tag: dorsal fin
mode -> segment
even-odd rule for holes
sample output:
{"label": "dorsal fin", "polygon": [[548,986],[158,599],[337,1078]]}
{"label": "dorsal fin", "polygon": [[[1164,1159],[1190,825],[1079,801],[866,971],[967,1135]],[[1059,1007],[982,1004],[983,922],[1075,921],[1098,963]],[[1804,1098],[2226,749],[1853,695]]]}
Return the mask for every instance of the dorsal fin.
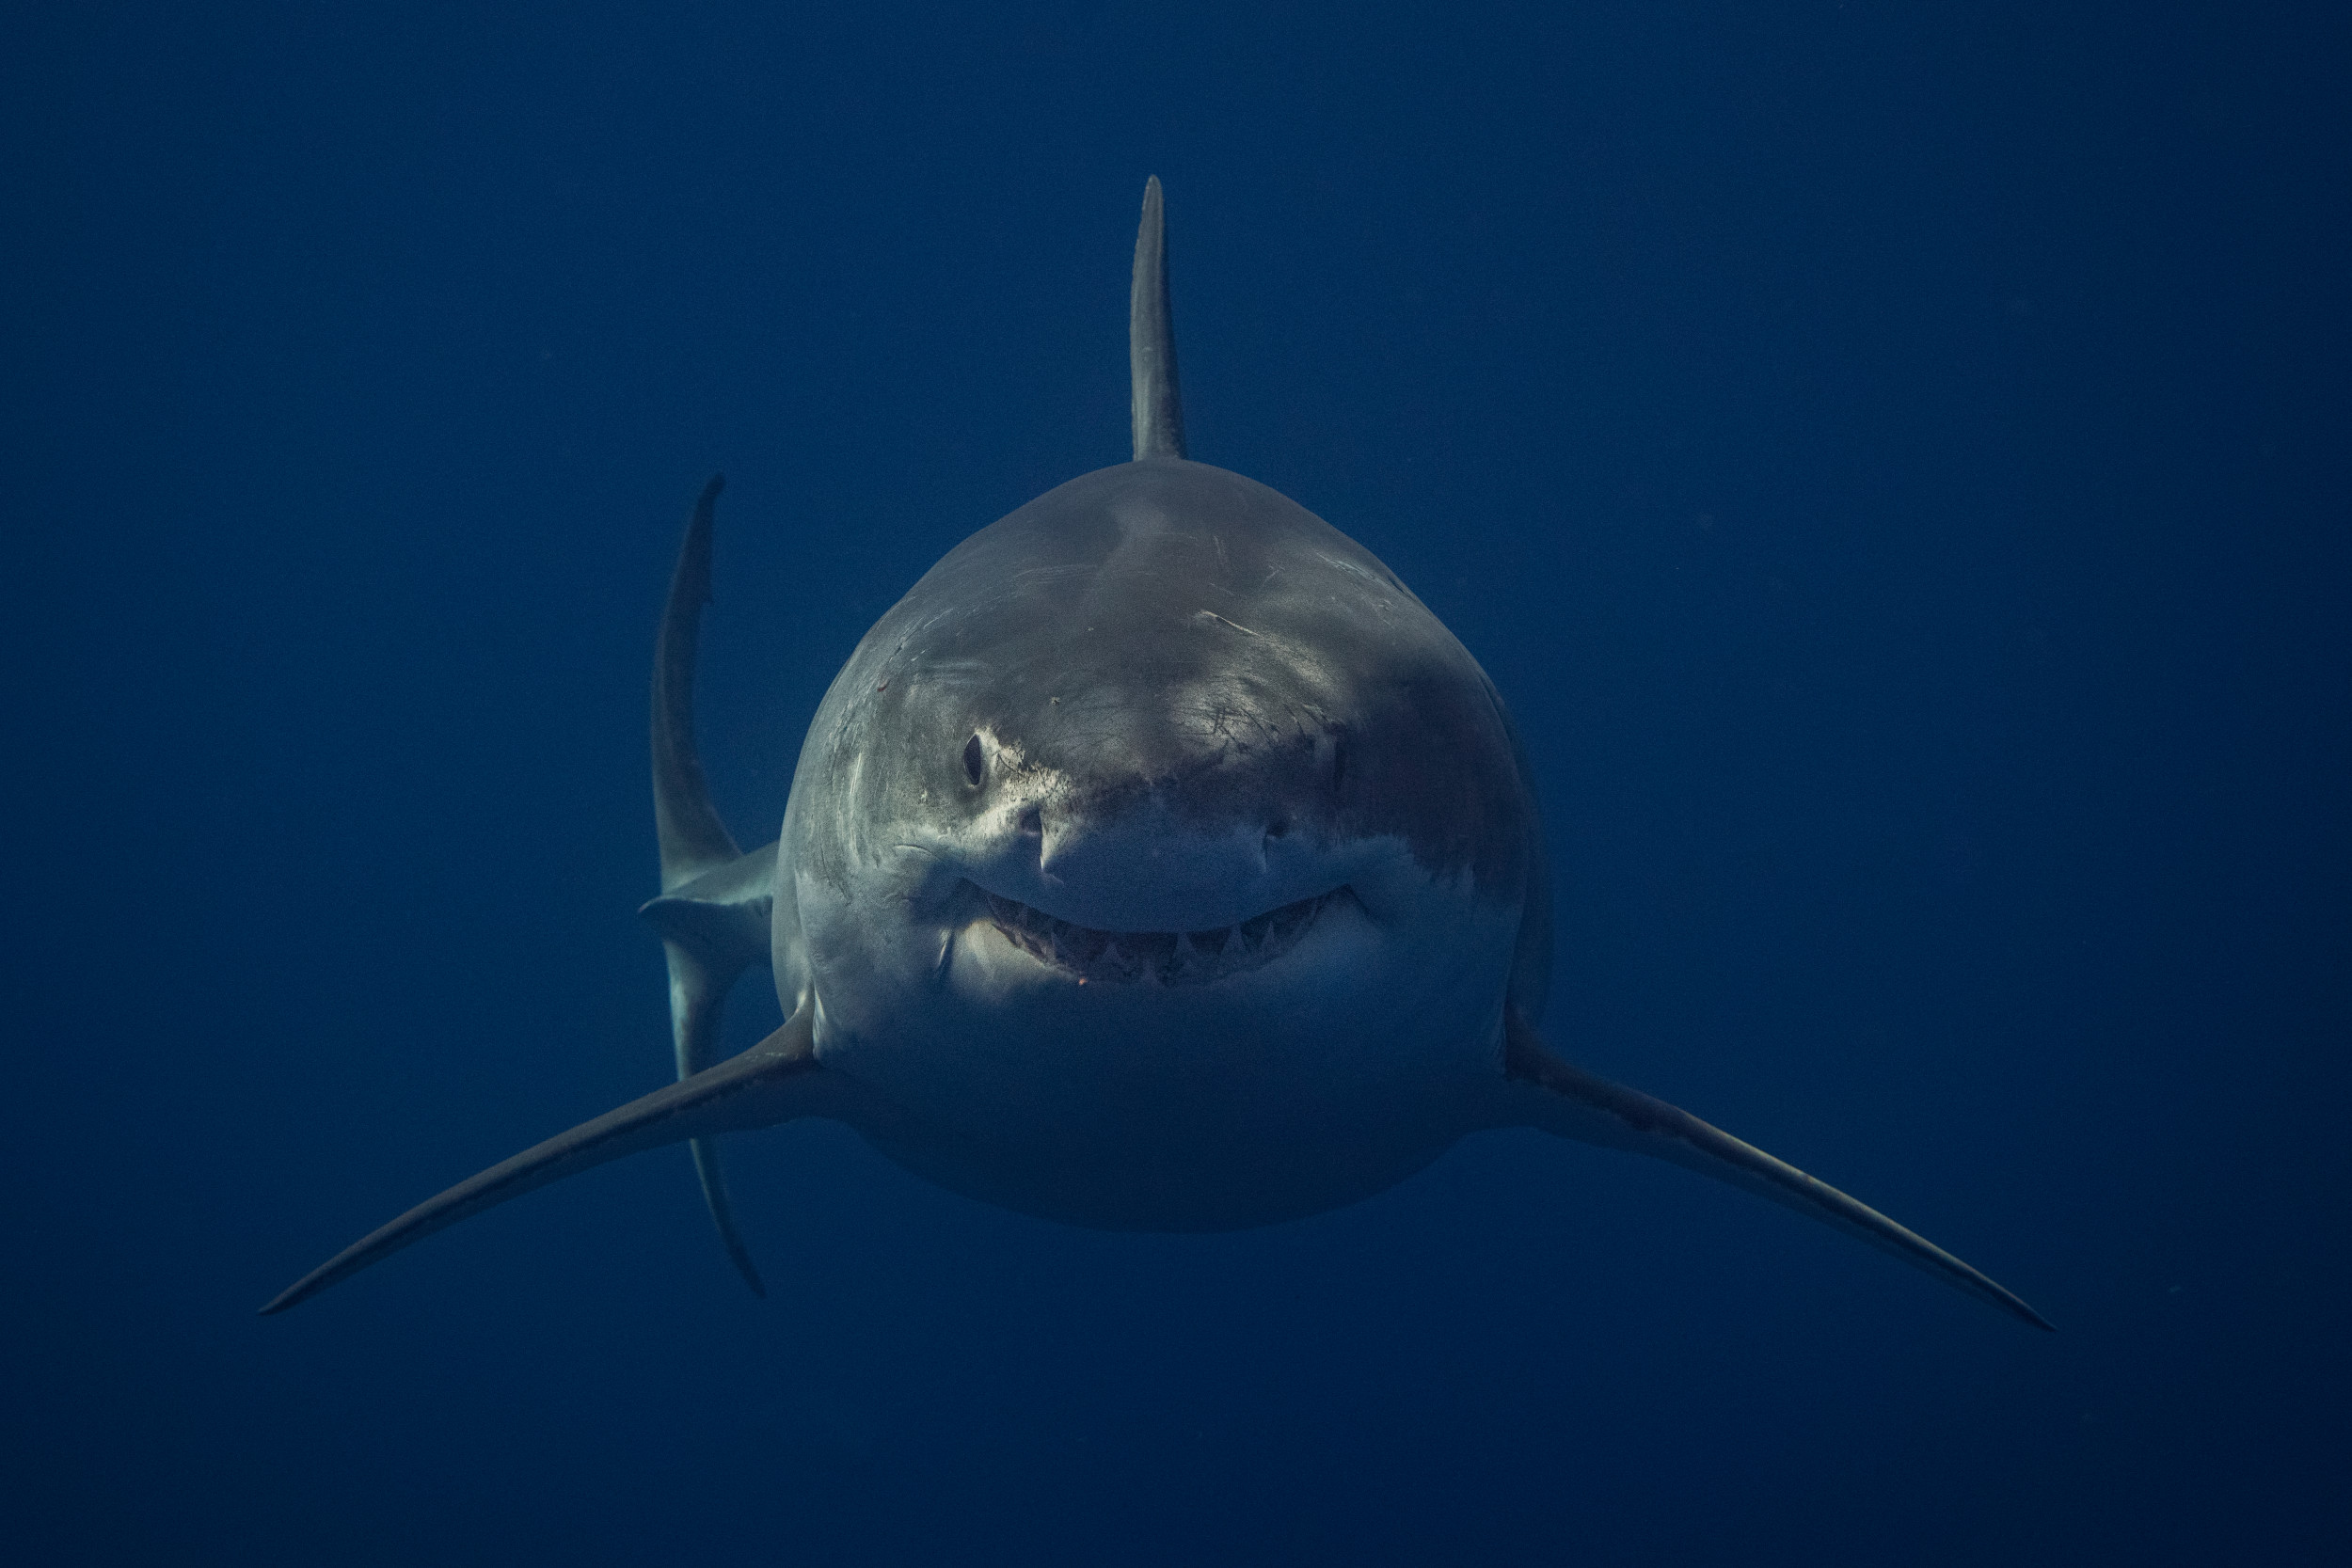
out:
{"label": "dorsal fin", "polygon": [[1158,457],[1184,458],[1185,452],[1176,356],[1169,304],[1162,188],[1155,175],[1147,181],[1134,264],[1130,330],[1133,443],[1135,460]]}

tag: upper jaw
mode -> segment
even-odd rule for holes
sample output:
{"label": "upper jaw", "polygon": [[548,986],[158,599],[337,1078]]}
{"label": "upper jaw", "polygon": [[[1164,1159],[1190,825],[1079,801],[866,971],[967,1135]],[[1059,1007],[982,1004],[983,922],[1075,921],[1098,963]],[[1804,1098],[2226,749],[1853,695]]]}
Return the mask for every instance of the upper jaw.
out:
{"label": "upper jaw", "polygon": [[1354,897],[1344,884],[1218,927],[1164,930],[1108,930],[1083,926],[969,883],[986,910],[986,917],[999,936],[1044,966],[1076,975],[1080,983],[1186,985],[1212,983],[1270,964],[1298,943],[1335,903]]}
{"label": "upper jaw", "polygon": [[1265,966],[1294,948],[1337,902],[1355,898],[1348,880],[1362,856],[1332,855],[1311,845],[1303,834],[1274,838],[1253,829],[1230,834],[1088,834],[1073,854],[1068,845],[1041,847],[1036,836],[997,839],[994,853],[972,857],[960,865],[961,895],[950,897],[950,923],[986,922],[1006,942],[1043,966],[1089,982],[1179,985],[1213,982]]}
{"label": "upper jaw", "polygon": [[1273,834],[1254,825],[1227,832],[1137,832],[1115,824],[1109,831],[1084,828],[1075,832],[990,832],[957,845],[941,859],[953,864],[953,874],[983,894],[1031,908],[1051,919],[1104,933],[1218,932],[1343,887],[1385,857],[1386,846],[1327,845],[1305,831]]}

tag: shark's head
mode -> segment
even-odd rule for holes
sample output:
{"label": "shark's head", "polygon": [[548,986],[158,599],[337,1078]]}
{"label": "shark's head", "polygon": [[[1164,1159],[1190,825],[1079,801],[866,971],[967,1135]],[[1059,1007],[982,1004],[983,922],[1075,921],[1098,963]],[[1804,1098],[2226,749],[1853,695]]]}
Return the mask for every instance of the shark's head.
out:
{"label": "shark's head", "polygon": [[[1507,718],[1477,663],[1373,555],[1278,492],[1208,465],[1156,457],[1080,477],[979,532],[948,555],[869,633],[834,684],[807,738],[784,831],[776,962],[787,1008],[814,991],[820,1055],[907,1108],[927,1174],[1022,1207],[1100,1224],[1191,1227],[1303,1212],[1383,1185],[1435,1153],[1462,1123],[1448,1095],[1492,1070],[1506,990],[1524,1012],[1540,1008],[1549,937],[1538,821]],[[1364,1149],[1366,1119],[1391,1126],[1372,1160],[1333,1161],[1318,1129]],[[971,1174],[943,1167],[937,1148],[983,1144]]]}

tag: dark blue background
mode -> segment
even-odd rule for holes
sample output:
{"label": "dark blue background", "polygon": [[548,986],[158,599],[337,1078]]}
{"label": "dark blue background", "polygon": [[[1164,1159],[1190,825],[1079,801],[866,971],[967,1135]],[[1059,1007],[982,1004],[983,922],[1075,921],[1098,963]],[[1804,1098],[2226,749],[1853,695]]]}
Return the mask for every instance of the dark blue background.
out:
{"label": "dark blue background", "polygon": [[[2324,1561],[2347,1550],[2348,997],[2346,243],[2352,108],[2343,8],[1859,4],[1438,8],[87,6],[18,8],[0,43],[7,289],[0,579],[8,854],[1,1549],[11,1561],[770,1563]],[[771,835],[807,716],[861,630],[954,541],[1057,482],[1126,456],[1123,302],[1141,181],[1167,181],[1193,454],[1268,481],[1374,547],[1457,630],[1517,706],[1547,799],[1562,897],[1555,1042],[1836,1180],[1990,1270],[2061,1324],[2042,1337],[1818,1227],[1675,1170],[1518,1133],[1476,1139],[1399,1191],[1314,1222],[1209,1239],[1090,1235],[989,1210],[919,1184],[831,1125],[736,1139],[737,1186],[775,1297],[750,1299],[710,1239],[682,1150],[612,1166],[460,1228],[281,1320],[252,1308],[336,1247],[443,1184],[665,1079],[660,957],[630,911],[655,885],[642,736],[650,635],[681,515],[707,471],[730,474],[705,665],[705,744],[721,803],[747,844]]]}

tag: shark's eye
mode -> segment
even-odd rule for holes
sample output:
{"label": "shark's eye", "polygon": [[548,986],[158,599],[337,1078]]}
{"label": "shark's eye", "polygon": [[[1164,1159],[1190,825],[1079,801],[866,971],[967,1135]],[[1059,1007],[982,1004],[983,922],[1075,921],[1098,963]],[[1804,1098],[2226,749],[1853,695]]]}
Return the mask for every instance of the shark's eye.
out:
{"label": "shark's eye", "polygon": [[969,738],[961,753],[963,770],[970,784],[976,788],[982,783],[985,769],[985,753],[981,738],[976,734]]}

